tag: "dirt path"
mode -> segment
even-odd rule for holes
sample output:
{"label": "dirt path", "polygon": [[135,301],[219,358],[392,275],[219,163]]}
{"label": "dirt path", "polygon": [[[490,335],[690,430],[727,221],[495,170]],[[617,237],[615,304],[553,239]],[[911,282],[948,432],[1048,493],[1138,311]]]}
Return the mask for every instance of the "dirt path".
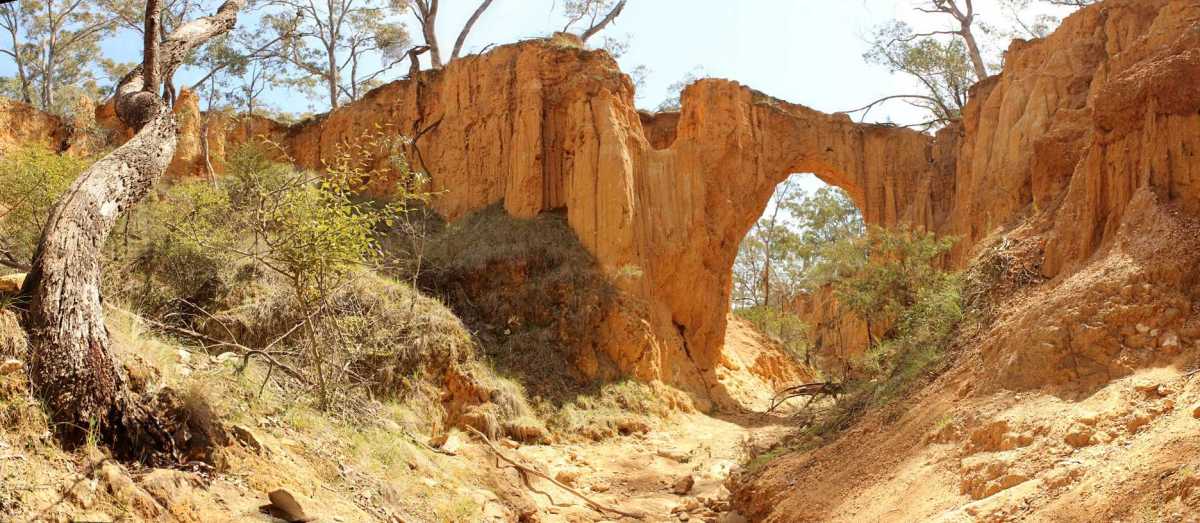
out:
{"label": "dirt path", "polygon": [[[685,414],[672,419],[662,430],[595,443],[523,447],[515,451],[528,462],[539,464],[552,475],[600,501],[629,512],[646,514],[645,521],[681,521],[732,522],[745,521],[735,515],[727,513],[729,492],[724,485],[725,480],[745,457],[748,446],[762,448],[783,437],[789,429],[786,420],[751,414],[720,418],[697,414]],[[535,479],[531,485],[546,494],[530,493],[543,513],[543,522],[572,522],[634,521],[597,513],[579,499],[543,480]],[[694,484],[683,494],[676,494],[689,477]]]}

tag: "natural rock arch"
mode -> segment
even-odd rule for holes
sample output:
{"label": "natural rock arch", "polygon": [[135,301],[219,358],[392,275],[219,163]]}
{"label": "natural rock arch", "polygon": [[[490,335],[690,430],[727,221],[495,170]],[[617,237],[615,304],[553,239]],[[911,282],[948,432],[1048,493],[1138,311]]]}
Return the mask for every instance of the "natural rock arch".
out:
{"label": "natural rock arch", "polygon": [[[209,136],[210,148],[218,153],[254,134],[277,142],[301,166],[316,168],[339,152],[339,144],[382,129],[418,138],[408,156],[432,175],[435,209],[450,221],[500,201],[512,216],[527,218],[549,211],[565,211],[571,228],[627,298],[621,310],[609,316],[598,344],[580,349],[601,352],[623,372],[644,380],[663,380],[694,392],[698,398],[720,397],[713,371],[720,362],[730,296],[731,269],[739,243],[764,208],[775,186],[793,172],[811,172],[850,193],[869,223],[888,226],[903,222],[936,229],[943,221],[952,184],[940,183],[954,171],[937,159],[943,139],[896,127],[854,124],[846,115],[829,115],[772,98],[731,81],[705,79],[684,90],[680,114],[646,115],[635,110],[633,85],[607,54],[536,41],[505,46],[375,90],[358,102],[290,127],[255,118],[252,126],[233,125],[225,140]],[[178,161],[172,167],[182,173],[203,171]],[[379,178],[373,187],[385,191],[392,181]]]}
{"label": "natural rock arch", "polygon": [[930,192],[939,171],[934,137],[910,130],[883,126],[854,124],[846,115],[827,115],[802,106],[785,103],[726,80],[704,80],[689,87],[682,96],[683,104],[671,146],[643,153],[642,168],[635,178],[651,183],[659,190],[637,191],[640,229],[653,235],[642,245],[638,257],[648,268],[648,284],[641,290],[665,305],[688,359],[705,378],[719,364],[731,289],[731,269],[741,240],[762,213],[777,184],[795,172],[811,172],[827,183],[846,189],[869,223],[891,227],[905,221],[919,227],[936,228],[944,218],[945,208],[937,208]]}

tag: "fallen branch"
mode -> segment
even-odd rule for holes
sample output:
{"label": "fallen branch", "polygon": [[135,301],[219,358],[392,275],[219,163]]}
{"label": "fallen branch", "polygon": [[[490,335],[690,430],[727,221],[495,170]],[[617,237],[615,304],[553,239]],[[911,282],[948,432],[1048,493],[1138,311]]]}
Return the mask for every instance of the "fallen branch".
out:
{"label": "fallen branch", "polygon": [[820,395],[837,396],[843,392],[843,387],[841,383],[823,382],[816,382],[788,387],[777,392],[772,398],[770,407],[766,412],[771,413],[787,401],[793,398],[806,396],[810,398],[806,406],[814,399]]}
{"label": "fallen branch", "polygon": [[607,512],[643,521],[645,515],[626,512],[600,503],[590,498],[578,491],[558,481],[546,474],[530,467],[519,463],[505,455],[492,443],[488,437],[472,427],[467,425],[466,429],[480,438],[496,457],[512,466],[523,474],[531,474],[544,479],[585,501],[590,507],[602,513]]}
{"label": "fallen branch", "polygon": [[115,307],[109,307],[148,324],[158,329],[206,343],[211,347],[230,348],[244,356],[243,369],[251,356],[260,356],[267,360],[272,365],[279,368],[287,374],[306,385],[312,385],[307,377],[300,372],[274,358],[271,353],[265,350],[251,348],[237,343],[228,342],[216,339],[190,329],[172,325],[141,316],[129,311]]}

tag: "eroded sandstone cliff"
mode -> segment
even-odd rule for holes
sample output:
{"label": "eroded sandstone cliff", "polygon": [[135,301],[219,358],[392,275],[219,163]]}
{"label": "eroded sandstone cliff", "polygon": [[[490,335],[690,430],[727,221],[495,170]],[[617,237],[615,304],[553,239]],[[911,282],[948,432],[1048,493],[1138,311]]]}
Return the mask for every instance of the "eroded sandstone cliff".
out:
{"label": "eroded sandstone cliff", "polygon": [[813,172],[850,193],[871,223],[891,226],[905,220],[936,229],[946,220],[948,197],[938,175],[943,165],[934,155],[938,144],[932,137],[905,129],[855,124],[846,117],[827,115],[768,97],[732,82],[708,79],[686,89],[680,115],[644,118],[634,110],[632,85],[606,54],[536,42],[504,47],[409,81],[397,82],[372,92],[367,98],[316,121],[289,129],[283,137],[289,151],[303,165],[316,167],[336,153],[340,144],[382,125],[418,139],[409,156],[432,175],[436,210],[451,220],[501,200],[509,213],[520,218],[564,208],[571,227],[632,304],[608,317],[605,341],[596,345],[624,371],[643,379],[662,379],[716,400],[726,399],[713,378],[724,339],[730,288],[730,270],[740,239],[760,215],[775,185],[793,172]]}
{"label": "eroded sandstone cliff", "polygon": [[[685,89],[679,114],[647,115],[635,111],[633,85],[607,54],[543,40],[511,45],[375,89],[362,100],[312,120],[289,126],[262,119],[218,118],[208,124],[208,162],[220,173],[224,152],[236,144],[265,137],[278,144],[299,164],[317,169],[365,133],[384,131],[415,138],[407,153],[413,164],[431,175],[435,209],[450,221],[501,201],[509,214],[526,219],[551,210],[565,211],[571,228],[627,298],[625,307],[607,316],[602,343],[594,346],[631,376],[672,382],[708,398],[723,399],[713,377],[725,335],[730,292],[730,270],[740,240],[764,208],[775,185],[793,172],[811,172],[848,192],[872,224],[890,226],[905,223],[960,237],[951,262],[965,265],[979,241],[1028,217],[1038,217],[1045,233],[1038,238],[1044,276],[1064,275],[1112,240],[1128,205],[1140,190],[1192,214],[1200,209],[1200,33],[1195,29],[1200,9],[1193,0],[1111,0],[1073,15],[1048,39],[1011,45],[1003,73],[976,86],[962,121],[932,136],[894,127],[856,124],[844,115],[829,115],[774,99],[727,80],[703,80]],[[184,96],[179,108],[185,133],[172,173],[183,176],[206,172],[193,97]],[[373,190],[385,192],[392,181],[385,177],[372,181]]]}
{"label": "eroded sandstone cliff", "polygon": [[[292,127],[261,120],[214,118],[208,122],[207,160],[201,149],[199,114],[194,96],[183,95],[177,107],[184,136],[169,175],[188,176],[221,171],[224,151],[250,139],[270,139],[299,165],[318,169],[346,150],[345,145],[380,131],[414,138],[407,151],[410,161],[431,176],[435,210],[451,221],[499,202],[514,217],[531,218],[545,211],[565,211],[572,229],[624,295],[623,306],[607,314],[600,343],[575,349],[583,371],[599,350],[622,371],[645,380],[663,380],[694,392],[702,402],[730,400],[715,378],[726,328],[732,262],[742,237],[760,215],[776,184],[794,172],[812,172],[849,192],[871,223],[893,225],[906,221],[938,230],[947,219],[949,196],[942,181],[949,169],[935,153],[947,149],[931,136],[894,127],[855,124],[845,115],[828,115],[771,98],[732,82],[708,79],[686,89],[680,114],[642,115],[634,109],[632,84],[607,54],[543,40],[508,46],[376,89],[358,102]],[[371,190],[386,193],[394,180],[383,177],[371,181]],[[381,168],[387,159],[381,154],[370,161]]]}

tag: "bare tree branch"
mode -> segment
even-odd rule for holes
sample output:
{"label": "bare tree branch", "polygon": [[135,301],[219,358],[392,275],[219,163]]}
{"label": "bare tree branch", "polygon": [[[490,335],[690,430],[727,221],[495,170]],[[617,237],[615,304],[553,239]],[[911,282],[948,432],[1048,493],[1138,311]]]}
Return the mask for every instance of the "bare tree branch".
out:
{"label": "bare tree branch", "polygon": [[628,0],[620,0],[609,12],[604,18],[597,23],[594,23],[580,35],[581,40],[585,42],[593,36],[601,31],[615,20],[623,11]]}
{"label": "bare tree branch", "polygon": [[465,24],[456,41],[451,57],[451,61],[458,59],[467,37],[469,33],[477,21],[481,16],[491,5],[494,0],[484,0],[474,12]]}

